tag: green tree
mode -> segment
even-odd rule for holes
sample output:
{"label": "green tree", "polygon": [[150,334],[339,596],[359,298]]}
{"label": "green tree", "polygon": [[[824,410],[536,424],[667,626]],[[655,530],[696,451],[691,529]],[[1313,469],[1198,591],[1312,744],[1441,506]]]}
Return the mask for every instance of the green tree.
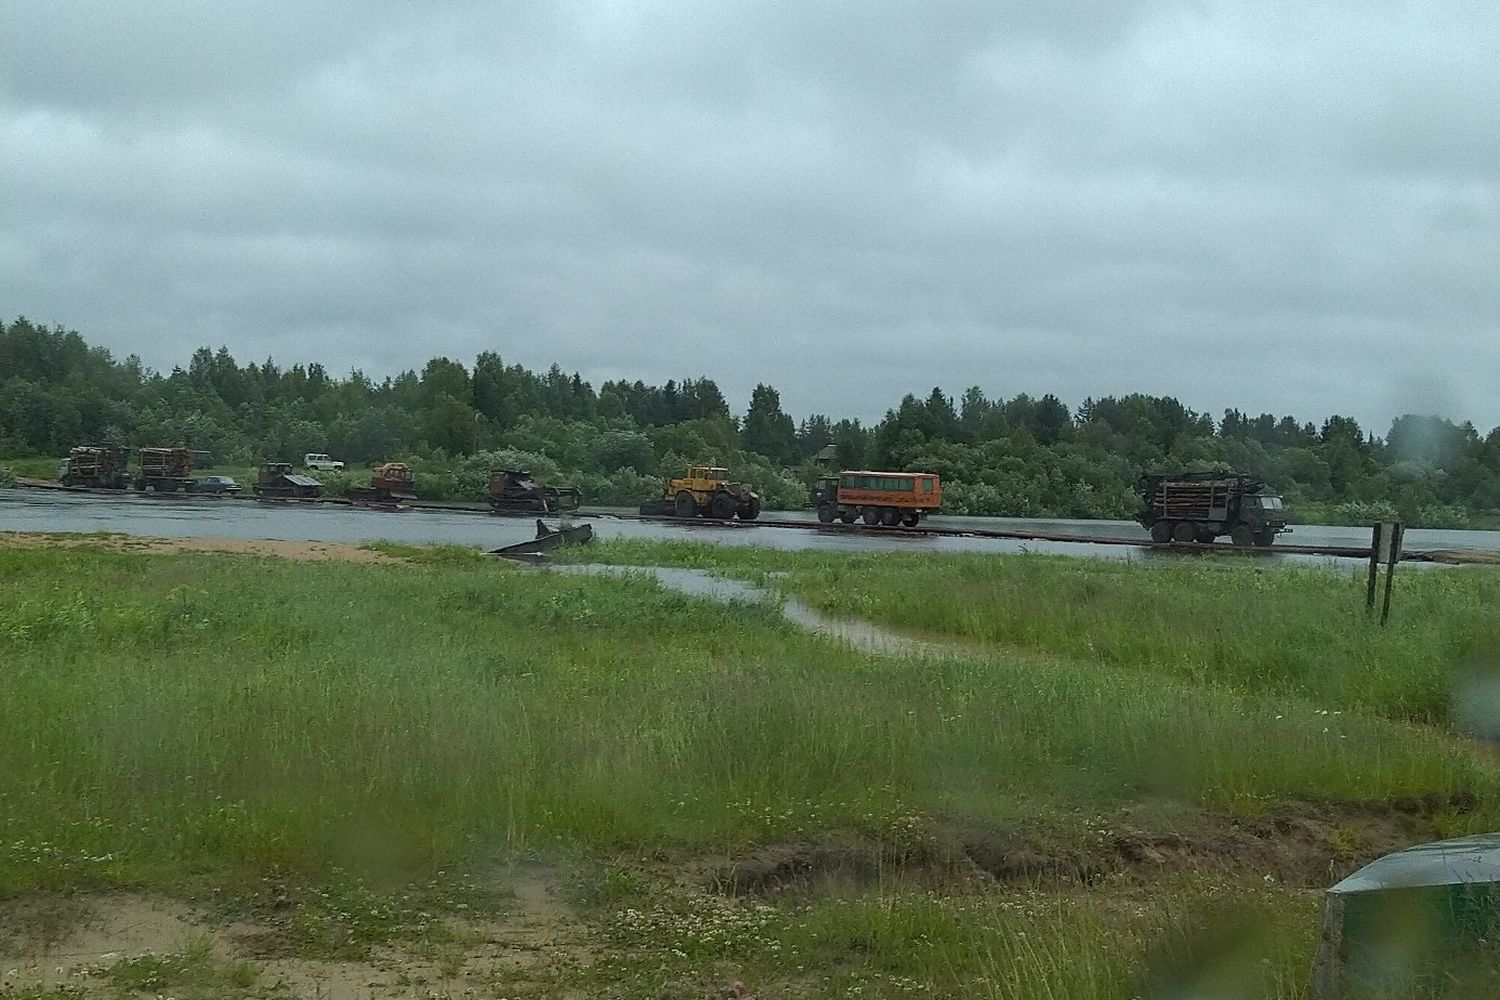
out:
{"label": "green tree", "polygon": [[781,464],[789,464],[795,460],[797,451],[795,428],[791,417],[782,411],[779,394],[772,386],[758,383],[753,391],[742,434],[744,448]]}
{"label": "green tree", "polygon": [[477,413],[465,402],[446,393],[440,393],[428,407],[423,425],[424,435],[429,445],[451,454],[466,454],[475,450],[475,439],[477,431]]}

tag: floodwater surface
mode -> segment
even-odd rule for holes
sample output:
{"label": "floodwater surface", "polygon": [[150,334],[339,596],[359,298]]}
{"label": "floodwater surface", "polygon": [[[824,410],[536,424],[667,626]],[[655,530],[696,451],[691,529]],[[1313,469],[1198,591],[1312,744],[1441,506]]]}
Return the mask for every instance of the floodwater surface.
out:
{"label": "floodwater surface", "polygon": [[[484,512],[417,509],[383,511],[332,504],[262,503],[251,500],[190,497],[105,496],[25,489],[0,489],[0,530],[34,532],[110,532],[145,537],[258,539],[358,543],[385,541],[408,544],[449,544],[493,548],[531,538],[535,533],[535,517],[497,517]],[[600,539],[686,540],[793,550],[1017,553],[1033,552],[1115,559],[1152,560],[1182,558],[1184,554],[1141,546],[911,534],[896,530],[813,530],[765,525],[701,521],[673,523],[627,519],[605,512],[573,519],[591,521]],[[1146,541],[1145,531],[1132,522],[939,516],[927,522],[933,527],[955,530],[1008,530],[1101,536]],[[1408,549],[1440,548],[1500,551],[1500,532],[1412,530],[1405,536]],[[1313,545],[1369,545],[1369,529],[1299,525],[1287,541]],[[1328,557],[1283,554],[1262,556],[1274,562],[1323,562]],[[815,521],[811,512],[767,512],[768,519]]]}
{"label": "floodwater surface", "polygon": [[948,644],[902,635],[867,621],[830,616],[793,597],[787,598],[744,581],[716,576],[704,570],[671,567],[592,564],[564,564],[545,567],[546,571],[625,577],[643,575],[654,577],[662,586],[686,595],[728,603],[775,603],[787,620],[811,632],[829,637],[857,649],[885,655],[953,656],[960,652],[956,644]]}

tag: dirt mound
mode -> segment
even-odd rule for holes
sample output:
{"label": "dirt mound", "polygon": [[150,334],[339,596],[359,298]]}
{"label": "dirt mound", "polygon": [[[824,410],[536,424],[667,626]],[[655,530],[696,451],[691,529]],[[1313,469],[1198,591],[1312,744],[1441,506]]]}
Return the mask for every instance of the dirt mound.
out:
{"label": "dirt mound", "polygon": [[896,857],[892,851],[877,842],[852,838],[819,842],[796,840],[766,845],[730,862],[711,865],[708,881],[712,890],[729,895],[761,895],[773,893],[794,886],[838,880],[865,882],[875,880],[883,869],[897,870],[915,867],[909,861]]}
{"label": "dirt mound", "polygon": [[832,881],[870,882],[885,874],[996,884],[1063,882],[1093,884],[1112,877],[1159,877],[1168,873],[1213,871],[1257,876],[1292,885],[1323,888],[1381,855],[1442,836],[1432,818],[1439,812],[1466,812],[1474,807],[1474,796],[1462,793],[1384,802],[1291,803],[1252,818],[1205,812],[1192,814],[1166,827],[1141,828],[1124,812],[1120,822],[1081,829],[997,828],[956,820],[934,820],[929,838],[916,845],[896,846],[866,837],[839,835],[821,841],[795,840],[765,845],[736,858],[709,865],[706,882],[714,890],[733,895],[766,895]]}

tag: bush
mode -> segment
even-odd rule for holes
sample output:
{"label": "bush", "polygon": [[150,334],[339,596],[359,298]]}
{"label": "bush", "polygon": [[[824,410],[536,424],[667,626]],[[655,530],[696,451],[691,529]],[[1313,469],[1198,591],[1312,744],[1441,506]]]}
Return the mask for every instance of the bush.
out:
{"label": "bush", "polygon": [[9,466],[0,466],[0,487],[8,487],[13,485],[16,477],[14,472]]}
{"label": "bush", "polygon": [[1387,501],[1353,501],[1340,504],[1333,508],[1334,519],[1341,523],[1355,525],[1368,524],[1381,521],[1394,521],[1400,519],[1400,514],[1395,505]]}
{"label": "bush", "polygon": [[1409,520],[1410,525],[1415,527],[1457,529],[1470,528],[1471,520],[1469,513],[1460,507],[1436,504],[1420,506]]}

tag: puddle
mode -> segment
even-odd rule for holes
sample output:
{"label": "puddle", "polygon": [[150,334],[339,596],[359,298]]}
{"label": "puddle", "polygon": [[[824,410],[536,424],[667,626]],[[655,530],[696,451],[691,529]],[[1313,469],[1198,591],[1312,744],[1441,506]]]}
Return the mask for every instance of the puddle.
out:
{"label": "puddle", "polygon": [[663,586],[683,594],[728,603],[777,603],[787,620],[811,632],[831,638],[859,650],[880,654],[947,658],[962,652],[955,645],[902,635],[866,621],[830,616],[795,598],[788,598],[745,581],[720,577],[704,570],[670,567],[591,564],[549,565],[547,571],[616,576],[650,575]]}

